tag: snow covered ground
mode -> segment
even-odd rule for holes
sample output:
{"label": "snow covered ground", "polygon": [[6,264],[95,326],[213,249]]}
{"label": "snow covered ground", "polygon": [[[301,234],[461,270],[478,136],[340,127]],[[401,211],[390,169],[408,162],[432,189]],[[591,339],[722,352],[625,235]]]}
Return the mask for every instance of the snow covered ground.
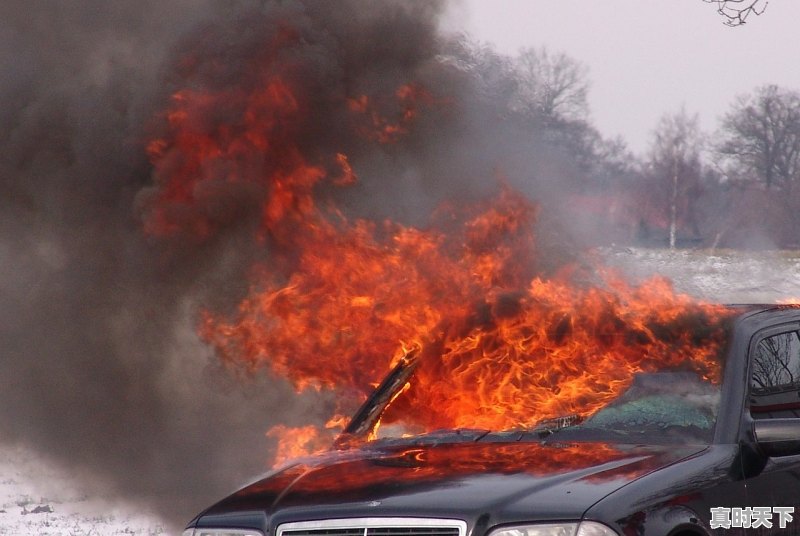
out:
{"label": "snow covered ground", "polygon": [[662,274],[672,279],[677,290],[707,300],[724,303],[774,303],[792,298],[800,299],[800,251],[764,251],[742,252],[726,250],[709,251],[701,250],[677,250],[673,252],[662,250],[622,248],[603,251],[606,262],[621,269],[635,280],[655,274]]}
{"label": "snow covered ground", "polygon": [[88,497],[85,491],[75,486],[68,474],[44,462],[30,452],[18,447],[2,446],[0,450],[0,536],[79,536],[156,535],[167,534],[163,524],[158,519],[143,514],[130,505],[121,505],[94,497]]}
{"label": "snow covered ground", "polygon": [[[86,490],[79,489],[68,474],[44,462],[31,453],[16,447],[0,446],[0,535],[75,536],[156,535],[167,533],[166,524],[131,505],[118,504],[88,496]],[[728,303],[770,303],[800,296],[800,252],[787,252],[675,251],[621,248],[605,250],[602,254],[610,265],[618,267],[634,279],[641,279],[659,272],[673,279],[677,290],[710,300]]]}

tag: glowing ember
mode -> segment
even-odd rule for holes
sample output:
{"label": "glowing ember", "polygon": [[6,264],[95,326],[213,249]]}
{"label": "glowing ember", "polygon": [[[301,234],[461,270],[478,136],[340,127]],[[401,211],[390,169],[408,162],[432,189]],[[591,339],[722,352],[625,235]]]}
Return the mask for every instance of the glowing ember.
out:
{"label": "glowing ember", "polygon": [[[299,391],[309,387],[338,390],[344,403],[363,400],[394,364],[412,349],[420,351],[415,376],[383,414],[382,424],[399,423],[412,434],[443,428],[476,427],[497,430],[530,426],[543,419],[566,414],[589,415],[624,391],[635,371],[688,369],[711,381],[718,380],[717,356],[722,338],[719,320],[727,314],[722,307],[700,304],[675,293],[661,278],[633,288],[609,273],[568,271],[545,280],[538,275],[534,233],[537,208],[520,194],[504,186],[493,199],[472,206],[442,207],[427,228],[349,218],[330,203],[322,204],[317,199],[321,184],[344,187],[357,181],[346,150],[308,151],[300,140],[301,124],[308,124],[307,95],[273,72],[253,89],[218,91],[195,89],[176,92],[166,119],[166,134],[148,144],[158,189],[145,208],[146,231],[158,235],[188,234],[205,241],[225,224],[224,211],[204,208],[219,182],[241,185],[259,203],[260,226],[255,239],[271,252],[270,263],[256,270],[251,289],[232,318],[205,311],[200,332],[226,362],[255,370],[265,366],[293,383]],[[348,127],[365,143],[392,143],[411,133],[420,109],[439,102],[417,83],[399,87],[387,98],[343,95],[337,105],[353,119]],[[333,433],[309,425],[297,428],[275,427],[268,435],[281,438],[278,460],[326,447]]]}

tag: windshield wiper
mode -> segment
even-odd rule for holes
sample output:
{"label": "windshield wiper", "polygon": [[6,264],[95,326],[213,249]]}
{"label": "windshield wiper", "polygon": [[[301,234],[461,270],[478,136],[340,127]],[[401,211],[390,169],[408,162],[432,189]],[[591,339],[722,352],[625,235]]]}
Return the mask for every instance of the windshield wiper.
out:
{"label": "windshield wiper", "polygon": [[582,423],[584,418],[577,414],[571,414],[569,415],[561,416],[554,418],[546,419],[538,422],[535,427],[527,431],[529,433],[538,434],[542,439],[560,430],[578,425]]}

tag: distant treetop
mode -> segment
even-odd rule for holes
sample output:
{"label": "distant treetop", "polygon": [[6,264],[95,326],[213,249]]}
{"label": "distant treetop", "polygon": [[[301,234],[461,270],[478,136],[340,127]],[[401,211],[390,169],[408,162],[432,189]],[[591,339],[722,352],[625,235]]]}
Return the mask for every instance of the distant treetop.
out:
{"label": "distant treetop", "polygon": [[745,24],[746,20],[751,14],[760,15],[765,11],[768,4],[768,0],[703,0],[704,2],[716,4],[718,13],[724,17],[724,24],[728,26],[739,26]]}

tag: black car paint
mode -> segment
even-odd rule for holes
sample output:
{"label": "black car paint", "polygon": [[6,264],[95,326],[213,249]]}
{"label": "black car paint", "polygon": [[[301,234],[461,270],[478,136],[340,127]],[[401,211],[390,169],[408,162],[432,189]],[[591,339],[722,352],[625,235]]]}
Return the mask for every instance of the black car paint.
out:
{"label": "black car paint", "polygon": [[[736,533],[732,530],[709,529],[710,507],[800,506],[800,455],[768,458],[758,446],[747,406],[750,350],[762,334],[788,327],[800,327],[800,309],[789,307],[742,307],[729,342],[717,422],[712,445],[681,446],[675,445],[645,446],[586,443],[570,445],[516,442],[507,437],[487,441],[416,445],[374,446],[331,453],[285,468],[237,492],[201,513],[189,526],[257,529],[270,536],[280,523],[335,518],[382,517],[427,517],[464,519],[470,536],[484,536],[498,526],[519,523],[589,520],[600,521],[624,536],[653,535],[695,535]],[[493,449],[515,444],[519,455],[509,463],[502,459],[466,471],[443,463],[433,468],[427,459],[445,453],[467,460],[474,456],[485,462]],[[563,448],[571,448],[578,457],[600,451],[612,453],[606,458],[593,459],[566,469],[539,467],[537,461]],[[772,530],[770,534],[792,533],[792,524],[786,531]],[[418,478],[427,470],[429,477]]]}

